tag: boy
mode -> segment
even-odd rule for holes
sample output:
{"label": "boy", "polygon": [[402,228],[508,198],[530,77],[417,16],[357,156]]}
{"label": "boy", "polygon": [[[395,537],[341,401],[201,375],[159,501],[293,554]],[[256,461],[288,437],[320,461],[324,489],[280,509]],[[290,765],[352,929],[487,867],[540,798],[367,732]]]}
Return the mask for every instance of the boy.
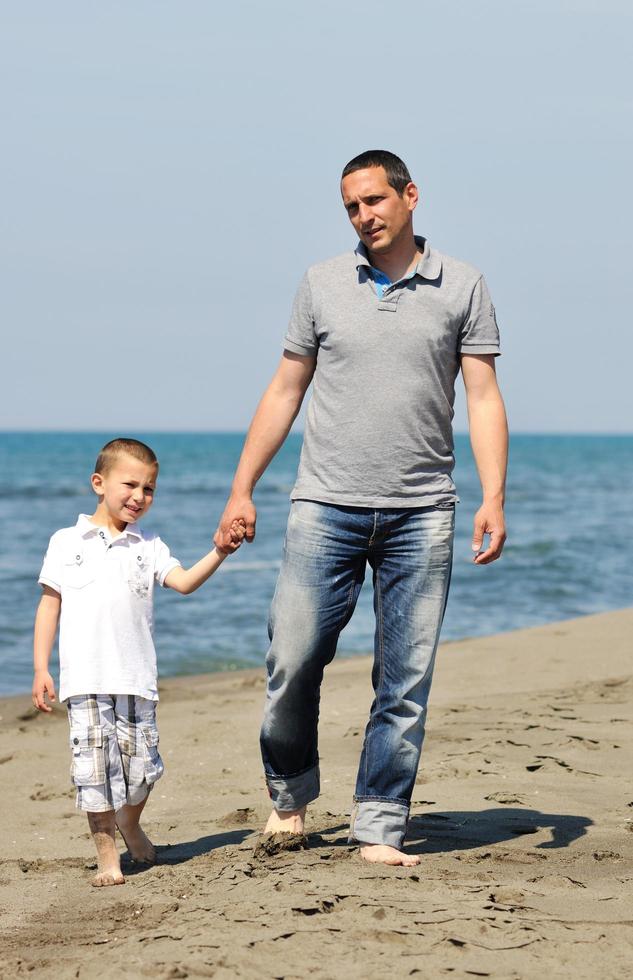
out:
{"label": "boy", "polygon": [[[55,687],[47,667],[59,621],[60,699],[67,703],[72,755],[72,780],[77,788],[76,806],[86,811],[98,854],[98,870],[92,884],[99,887],[124,883],[114,833],[118,827],[133,860],[150,864],[155,858],[155,849],[139,824],[152,785],[163,774],[155,716],[158,698],[156,656],[152,638],[152,595],[154,581],[187,595],[195,590],[215,572],[228,553],[216,547],[186,571],[158,536],[142,532],[137,523],[152,506],[159,468],[155,453],[141,441],[120,438],[107,443],[100,452],[90,483],[99,500],[93,516],[80,515],[76,526],[59,530],[52,536],[39,579],[44,590],[35,619],[33,704],[44,713],[52,710],[45,700],[55,701]],[[233,544],[240,546],[245,528],[236,521],[232,529]]]}

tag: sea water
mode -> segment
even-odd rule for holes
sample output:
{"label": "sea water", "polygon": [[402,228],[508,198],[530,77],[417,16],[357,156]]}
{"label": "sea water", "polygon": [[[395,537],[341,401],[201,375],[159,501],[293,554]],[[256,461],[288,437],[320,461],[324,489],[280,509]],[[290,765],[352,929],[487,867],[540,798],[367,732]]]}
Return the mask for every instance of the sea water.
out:
{"label": "sea water", "polygon": [[[467,436],[457,435],[455,477],[459,494],[453,578],[442,636],[444,640],[486,635],[633,604],[633,436],[517,435],[512,439],[507,498],[508,541],[501,560],[485,568],[473,565],[471,548],[472,518],[480,502],[479,484]],[[32,678],[32,623],[40,592],[37,579],[50,534],[59,528],[73,525],[79,513],[92,513],[96,502],[88,482],[99,448],[116,433],[0,433],[0,694],[28,691]],[[266,654],[268,610],[278,571],[289,503],[302,437],[292,433],[258,484],[255,499],[258,510],[257,539],[227,560],[210,582],[188,598],[163,588],[155,591],[155,636],[161,676],[260,666]],[[193,563],[207,551],[224,505],[245,435],[232,433],[140,433],[129,433],[149,443],[161,460],[158,490],[145,526],[159,534],[185,566]],[[372,651],[374,625],[370,569],[354,616],[340,637],[339,656]]]}

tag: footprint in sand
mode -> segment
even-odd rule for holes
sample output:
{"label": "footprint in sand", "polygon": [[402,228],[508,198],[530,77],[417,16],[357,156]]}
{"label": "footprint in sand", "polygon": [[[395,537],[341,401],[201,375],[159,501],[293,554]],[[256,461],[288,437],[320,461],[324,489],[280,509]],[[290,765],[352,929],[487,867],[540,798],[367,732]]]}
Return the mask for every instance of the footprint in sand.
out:
{"label": "footprint in sand", "polygon": [[569,743],[575,743],[582,746],[584,748],[591,750],[597,750],[600,746],[599,740],[593,739],[578,735],[571,735],[567,737]]}
{"label": "footprint in sand", "polygon": [[621,859],[621,855],[619,853],[609,850],[601,850],[593,853],[593,858],[597,861],[617,861]]}
{"label": "footprint in sand", "polygon": [[525,800],[518,796],[511,793],[497,792],[484,797],[484,800],[496,802],[506,805],[518,804],[523,805],[528,805]]}
{"label": "footprint in sand", "polygon": [[506,886],[498,886],[489,894],[489,900],[496,904],[515,906],[523,906],[525,903],[525,895],[521,890]]}
{"label": "footprint in sand", "polygon": [[587,886],[582,882],[563,875],[543,875],[528,879],[530,883],[538,884],[542,883],[552,888],[561,889],[575,889],[580,888],[584,890]]}
{"label": "footprint in sand", "polygon": [[534,851],[513,851],[511,852],[496,852],[492,855],[494,860],[504,863],[514,863],[524,865],[534,864],[549,858],[546,853]]}
{"label": "footprint in sand", "polygon": [[76,790],[72,788],[62,791],[52,789],[48,789],[40,785],[29,797],[33,801],[47,801],[55,799],[68,798],[74,798]]}
{"label": "footprint in sand", "polygon": [[242,826],[254,821],[255,812],[252,808],[247,807],[243,808],[239,808],[227,814],[215,822],[220,826],[227,827]]}
{"label": "footprint in sand", "polygon": [[84,858],[59,858],[54,860],[38,859],[31,860],[18,859],[16,863],[19,868],[24,874],[29,873],[49,873],[59,871],[60,867],[73,868],[79,868],[83,869],[86,865]]}

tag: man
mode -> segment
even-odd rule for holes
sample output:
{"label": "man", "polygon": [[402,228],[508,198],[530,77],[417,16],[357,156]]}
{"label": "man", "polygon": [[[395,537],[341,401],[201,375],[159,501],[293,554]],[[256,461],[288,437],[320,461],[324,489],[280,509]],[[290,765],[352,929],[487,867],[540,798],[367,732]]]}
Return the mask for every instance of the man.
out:
{"label": "man", "polygon": [[286,437],[311,381],[313,385],[297,482],[294,487],[283,560],[271,612],[267,697],[260,744],[273,809],[265,831],[303,832],[306,806],[319,795],[317,731],[320,686],[325,666],[333,659],[340,631],[352,615],[368,561],[373,571],[376,630],[372,679],[375,693],[360,761],[350,833],[365,860],[411,866],[420,860],[402,849],[424,733],[426,707],[450,578],[456,493],[451,477],[454,460],[451,425],[455,379],[461,367],[467,398],[471,440],[482,486],[483,502],[474,519],[474,562],[482,566],[500,557],[505,538],[503,507],[507,449],[506,416],[495,376],[494,357],[500,352],[494,311],[483,277],[470,266],[438,253],[412,231],[418,191],[401,159],[386,151],[369,151],[351,160],[340,180],[343,203],[360,241],[355,251],[310,268],[297,292],[282,360],[254,416],[215,541],[225,551],[232,547],[229,528],[235,519],[245,522],[247,541],[255,538],[254,486]]}

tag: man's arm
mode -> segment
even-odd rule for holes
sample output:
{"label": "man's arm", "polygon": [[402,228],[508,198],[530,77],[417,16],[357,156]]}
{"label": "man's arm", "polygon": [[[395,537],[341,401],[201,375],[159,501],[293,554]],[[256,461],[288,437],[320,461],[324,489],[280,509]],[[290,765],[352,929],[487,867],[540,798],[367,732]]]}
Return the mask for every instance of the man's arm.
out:
{"label": "man's arm", "polygon": [[[500,557],[506,538],[503,508],[504,504],[508,448],[508,434],[505,410],[495,373],[494,357],[490,355],[462,355],[461,368],[466,392],[471,443],[481,483],[483,496],[482,505],[475,515],[472,548],[475,553],[474,562],[481,565],[492,562]],[[482,551],[485,533],[491,535],[488,547]]]}
{"label": "man's arm", "polygon": [[43,586],[43,594],[37,609],[34,631],[34,678],[32,690],[32,698],[34,706],[43,712],[51,712],[52,708],[46,702],[46,695],[51,703],[56,700],[54,682],[48,670],[49,661],[55,639],[61,608],[61,595],[49,586]]}
{"label": "man's arm", "polygon": [[214,538],[215,545],[224,551],[235,551],[235,543],[231,540],[230,529],[234,521],[243,522],[246,528],[246,540],[250,542],[255,538],[256,511],[252,498],[255,485],[283,443],[298,413],[316,367],[316,357],[299,355],[285,350],[275,375],[261,400],[251,423],[233,482],[231,493]]}

